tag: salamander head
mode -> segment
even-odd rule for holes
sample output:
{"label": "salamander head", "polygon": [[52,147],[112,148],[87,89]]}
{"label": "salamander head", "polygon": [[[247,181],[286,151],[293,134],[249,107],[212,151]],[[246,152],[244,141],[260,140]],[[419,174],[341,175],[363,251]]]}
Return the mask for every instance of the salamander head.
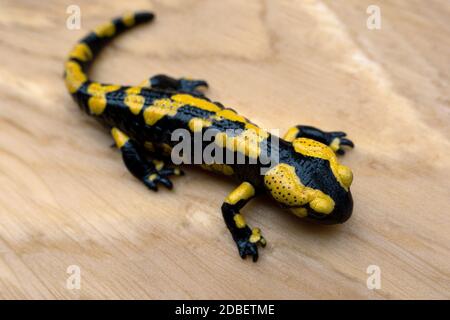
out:
{"label": "salamander head", "polygon": [[288,208],[298,216],[326,224],[344,223],[351,215],[353,206],[352,196],[349,188],[352,182],[352,173],[349,168],[338,163],[335,153],[325,144],[306,138],[298,138],[284,148],[280,154],[280,162],[269,170],[264,177],[265,186],[273,198],[284,207]]}

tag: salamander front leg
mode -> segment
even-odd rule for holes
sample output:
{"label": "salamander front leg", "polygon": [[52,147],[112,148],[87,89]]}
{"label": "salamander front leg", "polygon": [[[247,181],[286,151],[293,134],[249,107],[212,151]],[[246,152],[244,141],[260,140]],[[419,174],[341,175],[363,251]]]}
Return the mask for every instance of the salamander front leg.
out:
{"label": "salamander front leg", "polygon": [[343,146],[347,146],[353,148],[354,146],[353,142],[346,138],[346,133],[340,131],[326,132],[316,128],[315,127],[298,125],[289,129],[283,138],[285,140],[291,142],[297,138],[307,138],[323,143],[327,145],[336,153],[342,155],[345,153]]}
{"label": "salamander front leg", "polygon": [[184,78],[176,79],[166,75],[157,75],[150,78],[144,85],[149,86],[152,88],[157,88],[165,90],[171,90],[178,91],[194,95],[201,96],[205,95],[201,91],[196,88],[201,87],[208,87],[208,83],[203,80],[197,80]]}
{"label": "salamander front leg", "polygon": [[238,248],[240,256],[244,259],[247,255],[252,256],[254,262],[256,262],[258,258],[258,253],[257,244],[261,244],[264,248],[266,241],[262,236],[259,228],[255,228],[251,229],[246,223],[244,218],[240,213],[240,211],[245,205],[251,199],[255,196],[255,189],[249,182],[244,182],[229,194],[222,206],[222,211],[225,222]]}
{"label": "salamander front leg", "polygon": [[118,148],[121,150],[124,162],[129,171],[138,179],[144,183],[148,188],[154,191],[157,191],[157,184],[159,183],[170,189],[172,188],[172,183],[169,179],[169,176],[174,175],[181,175],[184,173],[178,168],[166,168],[163,161],[159,160],[148,160],[143,152],[134,141],[133,141],[124,133],[116,128],[112,128],[111,133]]}

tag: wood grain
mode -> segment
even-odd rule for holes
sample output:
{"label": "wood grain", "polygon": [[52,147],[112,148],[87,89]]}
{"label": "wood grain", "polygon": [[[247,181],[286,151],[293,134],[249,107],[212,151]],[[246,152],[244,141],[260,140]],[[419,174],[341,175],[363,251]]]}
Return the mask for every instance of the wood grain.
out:
{"label": "wood grain", "polygon": [[[378,1],[382,16],[382,30],[366,29],[367,7],[372,1],[361,0],[331,1],[240,1],[157,0],[153,1],[26,1],[0,0],[0,254],[0,297],[5,299],[180,298],[259,298],[347,298],[368,299],[411,298],[450,298],[450,90],[450,46],[449,1]],[[90,74],[94,79],[133,85],[156,73],[207,79],[210,84],[209,97],[237,110],[265,128],[284,130],[296,124],[309,124],[328,130],[345,130],[358,146],[341,160],[355,171],[352,189],[355,201],[354,216],[344,225],[326,227],[306,224],[265,199],[256,199],[244,209],[250,224],[261,227],[268,242],[257,265],[240,259],[221,218],[220,205],[234,184],[220,176],[189,168],[185,177],[175,179],[175,191],[150,192],[126,171],[118,151],[110,148],[111,138],[96,122],[81,113],[65,89],[62,78],[63,63],[69,50],[87,31],[113,16],[135,9],[153,9],[159,17],[154,24],[128,33],[104,51]],[[66,29],[66,6],[76,3],[82,8],[82,30]],[[81,290],[66,289],[67,266],[78,265],[81,269]],[[368,290],[366,268],[373,264],[381,267],[381,290]]]}

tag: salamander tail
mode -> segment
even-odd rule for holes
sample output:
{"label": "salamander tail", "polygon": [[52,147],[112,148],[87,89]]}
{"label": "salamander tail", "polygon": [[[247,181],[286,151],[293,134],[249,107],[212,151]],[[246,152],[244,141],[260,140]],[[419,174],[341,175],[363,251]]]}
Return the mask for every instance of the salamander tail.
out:
{"label": "salamander tail", "polygon": [[71,94],[76,94],[79,89],[87,82],[89,81],[87,74],[88,68],[102,48],[118,35],[127,30],[133,27],[146,22],[152,21],[155,17],[153,13],[143,11],[141,12],[131,13],[115,19],[96,28],[79,42],[71,51],[65,65],[65,70],[64,74],[66,86]]}

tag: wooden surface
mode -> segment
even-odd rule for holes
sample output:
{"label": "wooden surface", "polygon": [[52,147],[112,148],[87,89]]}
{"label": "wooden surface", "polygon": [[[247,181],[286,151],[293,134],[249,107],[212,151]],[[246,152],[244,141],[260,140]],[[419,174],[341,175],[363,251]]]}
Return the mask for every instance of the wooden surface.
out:
{"label": "wooden surface", "polygon": [[[374,1],[359,0],[333,1],[194,1],[33,1],[0,0],[0,298],[131,298],[372,298],[450,298],[450,119],[449,68],[450,46],[449,1],[378,1],[382,16],[382,30],[366,29],[366,7]],[[345,225],[327,227],[307,224],[263,198],[255,200],[243,210],[251,225],[261,227],[268,243],[257,264],[241,260],[222,221],[220,206],[225,196],[235,186],[231,180],[190,168],[185,177],[176,178],[174,191],[150,192],[126,171],[118,151],[109,147],[112,141],[107,132],[79,110],[66,91],[62,78],[63,62],[72,45],[90,29],[116,15],[134,9],[152,9],[159,15],[156,22],[128,33],[103,52],[90,74],[94,79],[133,85],[156,73],[207,79],[211,85],[208,96],[236,109],[265,128],[285,130],[295,124],[311,124],[327,130],[345,130],[358,146],[340,161],[353,169],[355,178],[352,187],[355,204],[353,216]],[[67,5],[80,4],[83,29],[73,31],[65,28]],[[78,265],[81,269],[81,290],[66,289],[67,266]],[[368,265],[378,265],[381,270],[381,290],[369,290],[366,285]]]}

